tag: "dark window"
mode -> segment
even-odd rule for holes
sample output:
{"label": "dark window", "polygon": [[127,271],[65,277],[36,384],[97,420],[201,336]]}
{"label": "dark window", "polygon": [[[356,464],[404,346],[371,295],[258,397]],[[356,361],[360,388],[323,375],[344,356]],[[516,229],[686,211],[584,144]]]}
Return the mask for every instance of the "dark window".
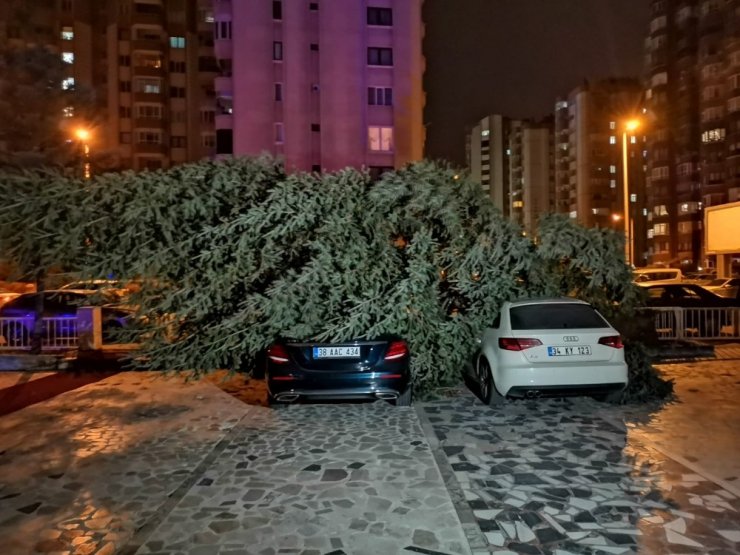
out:
{"label": "dark window", "polygon": [[282,83],[275,83],[274,86],[274,99],[279,102],[283,100],[283,87]]}
{"label": "dark window", "polygon": [[510,310],[511,328],[515,330],[564,329],[595,328],[603,328],[608,327],[607,322],[589,305],[570,303],[558,303],[556,304],[536,304],[514,307]]}
{"label": "dark window", "polygon": [[282,3],[280,0],[276,0],[272,2],[272,5],[273,19],[278,20],[282,20]]}
{"label": "dark window", "polygon": [[120,106],[119,109],[119,117],[122,118],[130,118],[131,116],[131,107],[125,106]]}
{"label": "dark window", "polygon": [[128,55],[120,55],[119,58],[119,66],[126,67],[130,66],[131,60],[130,56]]}
{"label": "dark window", "polygon": [[276,42],[273,42],[273,60],[277,60],[278,61],[283,60],[283,43],[278,41],[274,41]]}
{"label": "dark window", "polygon": [[122,92],[131,92],[131,82],[129,81],[120,81],[119,86],[119,91]]}
{"label": "dark window", "polygon": [[315,43],[311,43],[310,46],[310,50],[313,51],[318,51],[319,49],[319,45]]}
{"label": "dark window", "polygon": [[121,132],[119,136],[119,142],[122,144],[131,144],[131,133],[129,132]]}
{"label": "dark window", "polygon": [[368,64],[378,66],[393,66],[393,53],[391,48],[369,47],[367,52]]}
{"label": "dark window", "polygon": [[170,87],[170,98],[185,98],[185,88],[183,87]]}
{"label": "dark window", "polygon": [[233,154],[233,131],[230,129],[217,129],[216,132],[216,154]]}
{"label": "dark window", "polygon": [[144,13],[157,14],[161,13],[161,6],[156,4],[144,3],[134,3],[134,9],[136,13]]}
{"label": "dark window", "polygon": [[170,146],[173,148],[185,148],[187,143],[186,142],[186,137],[184,136],[172,136],[170,140]]}
{"label": "dark window", "polygon": [[386,172],[391,172],[395,169],[393,167],[379,166],[369,166],[368,170],[370,177],[372,181],[376,181],[380,179]]}
{"label": "dark window", "polygon": [[313,123],[315,124],[311,124],[311,131],[314,132],[320,132],[320,124]]}
{"label": "dark window", "polygon": [[393,22],[392,13],[392,8],[367,7],[367,21],[368,25],[385,26],[392,26]]}
{"label": "dark window", "polygon": [[319,7],[317,2],[310,2],[309,5],[309,10],[314,11],[318,11]]}
{"label": "dark window", "polygon": [[311,171],[317,173],[321,173],[321,166],[316,164],[315,163],[312,167]]}
{"label": "dark window", "polygon": [[62,10],[65,11],[72,11],[73,5],[73,4],[72,0],[62,0]]}
{"label": "dark window", "polygon": [[388,87],[368,87],[368,105],[381,105],[392,106],[392,88]]}
{"label": "dark window", "polygon": [[186,69],[186,65],[184,61],[169,61],[169,71],[173,73],[185,73]]}

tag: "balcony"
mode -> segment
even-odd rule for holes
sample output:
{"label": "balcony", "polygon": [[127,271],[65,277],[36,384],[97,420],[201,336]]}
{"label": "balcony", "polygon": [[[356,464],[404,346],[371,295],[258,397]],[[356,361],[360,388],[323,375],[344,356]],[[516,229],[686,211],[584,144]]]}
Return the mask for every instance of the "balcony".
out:
{"label": "balcony", "polygon": [[161,38],[157,39],[150,38],[152,39],[136,39],[131,41],[131,51],[144,51],[165,52],[165,42]]}
{"label": "balcony", "polygon": [[132,72],[134,76],[151,77],[161,77],[165,74],[163,66],[158,67],[146,66],[134,66]]}
{"label": "balcony", "polygon": [[133,119],[133,127],[135,128],[156,129],[164,127],[164,120],[160,118],[144,117],[138,117]]}
{"label": "balcony", "polygon": [[233,114],[216,114],[215,119],[215,127],[217,130],[226,129],[233,129]]}
{"label": "balcony", "polygon": [[135,153],[140,154],[162,154],[162,155],[166,153],[166,149],[163,144],[149,143],[138,143],[134,145]]}
{"label": "balcony", "polygon": [[217,76],[214,80],[214,88],[218,96],[232,96],[233,90],[233,84],[232,77],[228,76]]}
{"label": "balcony", "polygon": [[160,26],[164,25],[165,22],[164,13],[162,12],[141,13],[134,10],[132,13],[132,23],[135,24],[153,25]]}
{"label": "balcony", "polygon": [[134,102],[164,103],[165,103],[167,99],[164,93],[134,92],[133,97]]}

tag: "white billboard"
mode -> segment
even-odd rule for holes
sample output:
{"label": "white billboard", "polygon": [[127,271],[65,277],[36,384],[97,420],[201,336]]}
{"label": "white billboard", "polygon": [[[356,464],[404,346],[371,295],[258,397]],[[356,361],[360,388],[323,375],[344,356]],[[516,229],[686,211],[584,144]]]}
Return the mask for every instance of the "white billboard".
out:
{"label": "white billboard", "polygon": [[715,254],[740,253],[740,202],[707,207],[704,209],[704,226],[706,254]]}

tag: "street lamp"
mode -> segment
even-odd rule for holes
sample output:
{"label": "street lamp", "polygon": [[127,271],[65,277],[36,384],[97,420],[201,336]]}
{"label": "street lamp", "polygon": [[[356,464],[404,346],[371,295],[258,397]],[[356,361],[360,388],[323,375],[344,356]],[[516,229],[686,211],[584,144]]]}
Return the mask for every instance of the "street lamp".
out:
{"label": "street lamp", "polygon": [[628,142],[627,138],[628,132],[634,132],[640,125],[640,121],[635,119],[625,121],[623,136],[623,195],[624,217],[625,249],[625,260],[628,265],[632,263],[633,253],[633,241],[632,224],[629,207],[630,199],[629,189],[628,162]]}
{"label": "street lamp", "polygon": [[83,174],[85,179],[89,179],[91,176],[90,155],[89,140],[91,134],[89,130],[83,128],[79,128],[75,130],[75,135],[81,142],[83,146],[84,159],[83,166]]}

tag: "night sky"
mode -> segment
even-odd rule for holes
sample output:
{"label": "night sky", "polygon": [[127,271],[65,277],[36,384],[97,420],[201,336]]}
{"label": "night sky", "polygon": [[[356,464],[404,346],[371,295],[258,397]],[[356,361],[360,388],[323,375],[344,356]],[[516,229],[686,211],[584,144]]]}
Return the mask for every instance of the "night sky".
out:
{"label": "night sky", "polygon": [[426,27],[424,50],[427,64],[424,78],[427,101],[424,118],[427,129],[426,157],[434,159],[443,158],[464,166],[464,127],[491,113],[500,113],[514,117],[542,117],[551,113],[557,97],[565,95],[588,78],[619,76],[641,76],[643,47],[649,21],[649,0],[425,0],[423,14]]}

